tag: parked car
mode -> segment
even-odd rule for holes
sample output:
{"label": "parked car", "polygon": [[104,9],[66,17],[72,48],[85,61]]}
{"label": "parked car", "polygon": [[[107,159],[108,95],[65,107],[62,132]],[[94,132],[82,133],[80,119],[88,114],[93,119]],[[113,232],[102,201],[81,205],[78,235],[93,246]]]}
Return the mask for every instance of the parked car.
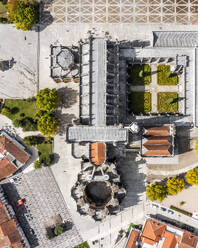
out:
{"label": "parked car", "polygon": [[156,204],[152,203],[151,206],[151,207],[156,209],[160,207]]}
{"label": "parked car", "polygon": [[167,212],[167,209],[163,207],[160,208],[160,209],[165,212],[166,210]]}
{"label": "parked car", "polygon": [[173,215],[174,213],[175,212],[169,209],[168,212],[168,213]]}

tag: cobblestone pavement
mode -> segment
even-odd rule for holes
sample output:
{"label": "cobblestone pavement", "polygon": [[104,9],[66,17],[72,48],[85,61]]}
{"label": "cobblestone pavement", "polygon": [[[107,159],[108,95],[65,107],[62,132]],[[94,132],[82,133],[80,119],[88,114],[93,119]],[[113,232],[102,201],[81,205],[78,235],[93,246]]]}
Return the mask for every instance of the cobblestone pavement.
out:
{"label": "cobblestone pavement", "polygon": [[[12,183],[4,183],[3,187],[8,196],[9,201],[14,208],[18,219],[32,247],[49,248],[71,248],[78,244],[82,242],[82,240],[78,232],[76,227],[73,223],[66,205],[52,174],[50,168],[41,168],[43,169],[33,171],[29,173],[13,177]],[[57,237],[52,240],[48,240],[45,235],[46,231],[44,226],[44,222],[48,220],[52,217],[59,214],[62,218],[63,222],[67,222],[71,224],[71,229],[67,231],[63,234]],[[28,208],[16,208],[16,203],[18,199],[25,199],[25,204]]]}
{"label": "cobblestone pavement", "polygon": [[50,22],[50,17],[49,13],[53,16],[54,22],[59,23],[146,23],[183,24],[198,24],[198,19],[197,15],[198,11],[198,0],[54,0],[52,4],[51,0],[44,0],[44,7],[45,13],[42,17],[41,22],[46,23]]}

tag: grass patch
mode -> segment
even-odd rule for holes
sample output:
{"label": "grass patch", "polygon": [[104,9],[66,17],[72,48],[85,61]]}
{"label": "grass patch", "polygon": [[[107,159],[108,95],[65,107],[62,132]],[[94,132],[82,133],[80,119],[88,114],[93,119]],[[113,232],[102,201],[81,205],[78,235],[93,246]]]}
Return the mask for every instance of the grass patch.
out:
{"label": "grass patch", "polygon": [[168,65],[158,65],[157,70],[158,71],[157,76],[157,81],[159,85],[177,85],[178,83],[178,76],[170,71],[170,66]]}
{"label": "grass patch", "polygon": [[149,65],[145,64],[144,65],[134,64],[129,70],[129,83],[131,83],[133,85],[149,85],[151,81],[151,69]]}
{"label": "grass patch", "polygon": [[192,213],[190,213],[186,211],[173,206],[170,206],[170,209],[174,210],[178,212],[188,216],[191,217],[192,217]]}
{"label": "grass patch", "polygon": [[[52,149],[53,151],[52,146],[52,142],[50,141],[46,141],[46,138],[45,141],[42,143],[37,145],[37,148],[40,154],[47,153],[48,154],[52,154]],[[49,142],[51,143],[46,143]]]}
{"label": "grass patch", "polygon": [[[175,92],[159,92],[157,96],[157,104],[158,112],[161,113],[174,113],[178,112],[178,94]],[[171,100],[171,101],[168,100],[172,99]]]}
{"label": "grass patch", "polygon": [[90,248],[89,244],[86,242],[88,241],[84,242],[72,248]]}
{"label": "grass patch", "polygon": [[151,93],[149,92],[131,92],[130,96],[129,97],[129,107],[132,113],[146,113],[151,112]]}
{"label": "grass patch", "polygon": [[23,129],[23,131],[33,131],[37,130],[37,125],[34,119],[35,112],[39,109],[36,107],[36,103],[35,99],[6,99],[2,110],[2,114],[3,114],[12,120],[13,123],[15,127],[22,127]]}

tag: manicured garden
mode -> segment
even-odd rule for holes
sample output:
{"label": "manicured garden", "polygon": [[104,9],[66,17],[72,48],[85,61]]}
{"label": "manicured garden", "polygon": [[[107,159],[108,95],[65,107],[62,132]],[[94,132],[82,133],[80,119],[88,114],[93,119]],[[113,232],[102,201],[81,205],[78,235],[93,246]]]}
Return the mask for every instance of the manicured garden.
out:
{"label": "manicured garden", "polygon": [[158,65],[157,70],[157,81],[159,85],[177,85],[178,83],[178,76],[170,71],[170,66],[168,65]]}
{"label": "manicured garden", "polygon": [[3,114],[6,116],[11,119],[15,127],[22,127],[23,129],[23,131],[34,131],[38,130],[37,127],[37,122],[34,118],[34,116],[36,112],[38,109],[36,105],[36,101],[35,98],[31,98],[33,99],[6,99],[2,110],[2,114]]}
{"label": "manicured garden", "polygon": [[131,92],[130,96],[129,97],[129,108],[132,113],[146,113],[151,112],[151,93],[149,92]]}
{"label": "manicured garden", "polygon": [[24,139],[24,141],[27,146],[35,146],[38,151],[39,156],[39,160],[36,160],[34,164],[34,168],[37,169],[39,169],[43,166],[41,165],[48,166],[52,163],[54,157],[53,152],[53,140],[52,138],[48,138],[41,136],[26,136]]}
{"label": "manicured garden", "polygon": [[143,65],[136,64],[129,68],[129,83],[132,85],[149,85],[151,81],[151,69],[149,65],[145,64]]}
{"label": "manicured garden", "polygon": [[158,112],[161,113],[177,113],[178,111],[178,94],[175,92],[159,92],[157,95],[157,104]]}

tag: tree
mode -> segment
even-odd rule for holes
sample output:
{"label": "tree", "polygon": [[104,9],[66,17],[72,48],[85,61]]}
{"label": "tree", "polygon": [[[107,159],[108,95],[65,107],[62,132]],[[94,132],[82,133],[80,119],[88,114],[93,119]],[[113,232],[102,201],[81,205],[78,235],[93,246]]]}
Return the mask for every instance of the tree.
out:
{"label": "tree", "polygon": [[44,89],[39,91],[36,97],[36,104],[39,109],[42,110],[49,112],[53,112],[58,105],[60,101],[60,93],[53,89],[46,88]]}
{"label": "tree", "polygon": [[166,183],[167,188],[167,192],[169,195],[173,195],[178,193],[182,191],[184,189],[185,185],[185,183],[183,179],[179,177],[172,177],[168,179]]}
{"label": "tree", "polygon": [[60,225],[57,225],[54,230],[54,234],[57,235],[59,235],[65,232],[65,230],[64,226]]}
{"label": "tree", "polygon": [[165,198],[167,193],[166,191],[166,187],[159,183],[156,182],[154,183],[153,184],[149,186],[148,184],[146,187],[146,193],[148,197],[151,201],[160,200],[158,201],[163,201]]}
{"label": "tree", "polygon": [[44,165],[48,166],[52,163],[54,155],[53,157],[53,154],[49,154],[45,152],[46,153],[42,153],[39,157],[39,160],[40,162],[46,164]]}
{"label": "tree", "polygon": [[198,155],[198,140],[196,140],[195,146],[195,150]]}
{"label": "tree", "polygon": [[35,160],[37,161],[34,161],[34,167],[35,169],[39,169],[42,168],[42,164],[39,160]]}
{"label": "tree", "polygon": [[56,133],[58,129],[59,122],[55,116],[51,115],[50,115],[46,113],[42,116],[41,117],[38,121],[38,129],[44,136],[48,136],[49,137],[56,134]]}
{"label": "tree", "polygon": [[38,22],[39,16],[39,10],[38,3],[34,1],[18,0],[13,0],[8,3],[8,9],[9,13],[8,18],[9,22],[13,23],[16,25],[17,29],[26,30],[31,30],[33,25],[34,25]]}
{"label": "tree", "polygon": [[198,185],[198,168],[194,168],[194,169],[187,171],[186,176],[186,181],[190,184],[194,185]]}

